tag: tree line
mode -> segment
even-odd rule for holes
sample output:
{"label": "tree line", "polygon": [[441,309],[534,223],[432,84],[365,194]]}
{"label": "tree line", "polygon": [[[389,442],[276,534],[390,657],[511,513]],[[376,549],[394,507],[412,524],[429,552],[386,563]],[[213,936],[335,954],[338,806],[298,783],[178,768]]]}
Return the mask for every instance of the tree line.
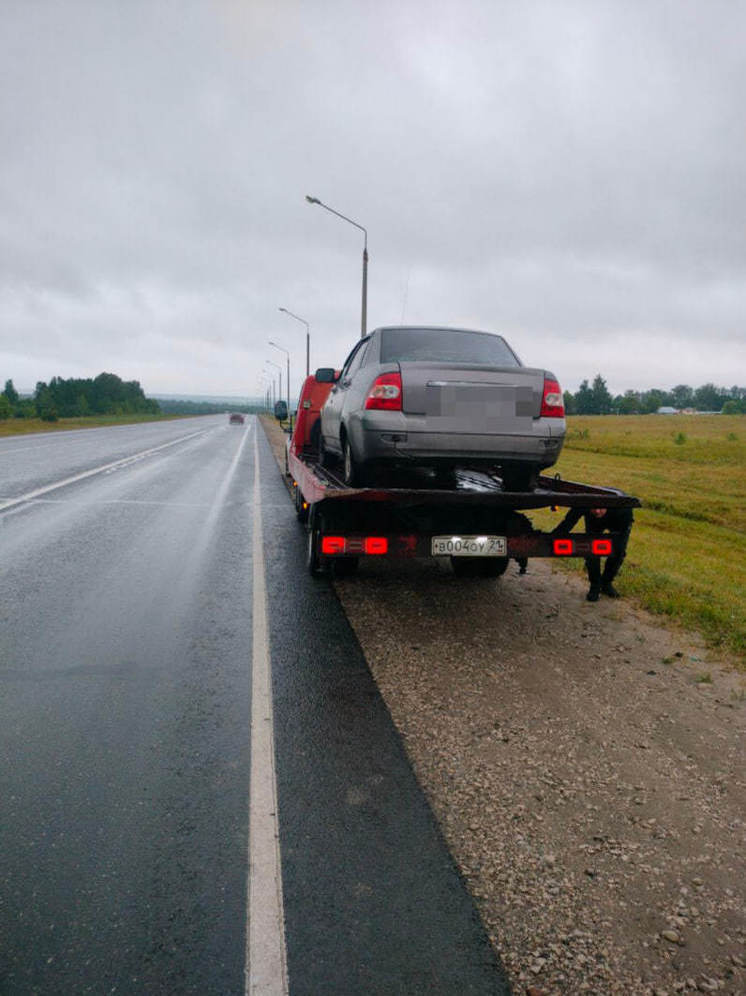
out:
{"label": "tree line", "polygon": [[228,409],[225,402],[203,402],[186,399],[166,399],[160,398],[159,403],[161,411],[165,414],[190,415],[205,415],[231,412],[258,413],[264,410],[264,406],[250,403],[237,403]]}
{"label": "tree line", "polygon": [[61,417],[76,417],[97,415],[160,414],[159,402],[146,397],[138,381],[123,382],[116,374],[102,373],[96,377],[83,379],[53,377],[49,383],[38,382],[32,398],[20,397],[11,379],[6,381],[4,390],[0,396],[0,419],[15,418],[38,418],[52,422]]}
{"label": "tree line", "polygon": [[730,414],[746,414],[746,387],[733,386],[729,389],[718,387],[711,383],[695,388],[688,385],[678,385],[669,390],[654,388],[646,391],[626,390],[623,395],[612,396],[601,374],[597,374],[591,385],[587,379],[582,382],[577,392],[564,391],[565,411],[569,415],[638,414],[651,414],[663,407]]}

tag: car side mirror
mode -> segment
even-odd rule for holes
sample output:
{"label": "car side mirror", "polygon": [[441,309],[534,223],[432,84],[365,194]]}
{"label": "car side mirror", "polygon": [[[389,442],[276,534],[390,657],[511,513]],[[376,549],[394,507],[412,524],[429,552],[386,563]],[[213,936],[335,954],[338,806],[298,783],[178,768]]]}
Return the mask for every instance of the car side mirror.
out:
{"label": "car side mirror", "polygon": [[335,368],[318,368],[315,373],[315,378],[318,383],[334,383],[337,379]]}

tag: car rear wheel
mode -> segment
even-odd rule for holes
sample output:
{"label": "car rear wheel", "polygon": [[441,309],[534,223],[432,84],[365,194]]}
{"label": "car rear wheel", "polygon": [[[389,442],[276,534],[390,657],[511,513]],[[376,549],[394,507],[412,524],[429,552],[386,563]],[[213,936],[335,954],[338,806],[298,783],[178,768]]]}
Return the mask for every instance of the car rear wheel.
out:
{"label": "car rear wheel", "polygon": [[502,477],[504,490],[511,492],[531,492],[537,487],[538,481],[538,472],[537,468],[530,466],[517,466],[513,467],[507,467],[503,469]]}
{"label": "car rear wheel", "polygon": [[451,562],[454,574],[458,577],[469,578],[495,578],[503,575],[508,565],[508,557],[483,557],[477,558],[451,557]]}
{"label": "car rear wheel", "polygon": [[355,461],[349,441],[345,438],[343,446],[343,475],[345,483],[350,487],[365,487],[365,476],[364,469]]}

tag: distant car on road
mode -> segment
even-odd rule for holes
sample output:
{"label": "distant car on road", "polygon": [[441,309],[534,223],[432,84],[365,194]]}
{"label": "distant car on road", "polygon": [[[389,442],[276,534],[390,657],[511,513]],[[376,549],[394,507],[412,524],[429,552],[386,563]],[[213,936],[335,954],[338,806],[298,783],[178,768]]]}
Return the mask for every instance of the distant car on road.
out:
{"label": "distant car on road", "polygon": [[241,413],[231,413],[229,419],[229,424],[244,424],[245,420],[245,416]]}
{"label": "distant car on road", "polygon": [[351,485],[371,484],[382,471],[428,467],[437,475],[451,475],[456,467],[498,467],[506,490],[523,491],[534,488],[539,471],[555,463],[562,448],[566,427],[562,392],[554,374],[543,369],[524,367],[505,339],[495,334],[472,330],[437,327],[381,327],[359,341],[350,353],[339,376],[329,369],[322,372],[334,384],[321,413],[320,455],[323,464],[336,457],[343,461],[345,481]]}

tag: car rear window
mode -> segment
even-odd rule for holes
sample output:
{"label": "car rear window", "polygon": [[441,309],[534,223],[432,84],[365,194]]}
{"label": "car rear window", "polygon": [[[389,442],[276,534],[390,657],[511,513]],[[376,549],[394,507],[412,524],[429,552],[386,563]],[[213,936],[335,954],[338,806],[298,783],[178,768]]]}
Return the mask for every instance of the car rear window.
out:
{"label": "car rear window", "polygon": [[381,334],[381,362],[431,361],[449,363],[471,363],[507,367],[520,367],[520,362],[505,341],[499,336],[487,333],[441,329],[412,328],[384,329]]}

